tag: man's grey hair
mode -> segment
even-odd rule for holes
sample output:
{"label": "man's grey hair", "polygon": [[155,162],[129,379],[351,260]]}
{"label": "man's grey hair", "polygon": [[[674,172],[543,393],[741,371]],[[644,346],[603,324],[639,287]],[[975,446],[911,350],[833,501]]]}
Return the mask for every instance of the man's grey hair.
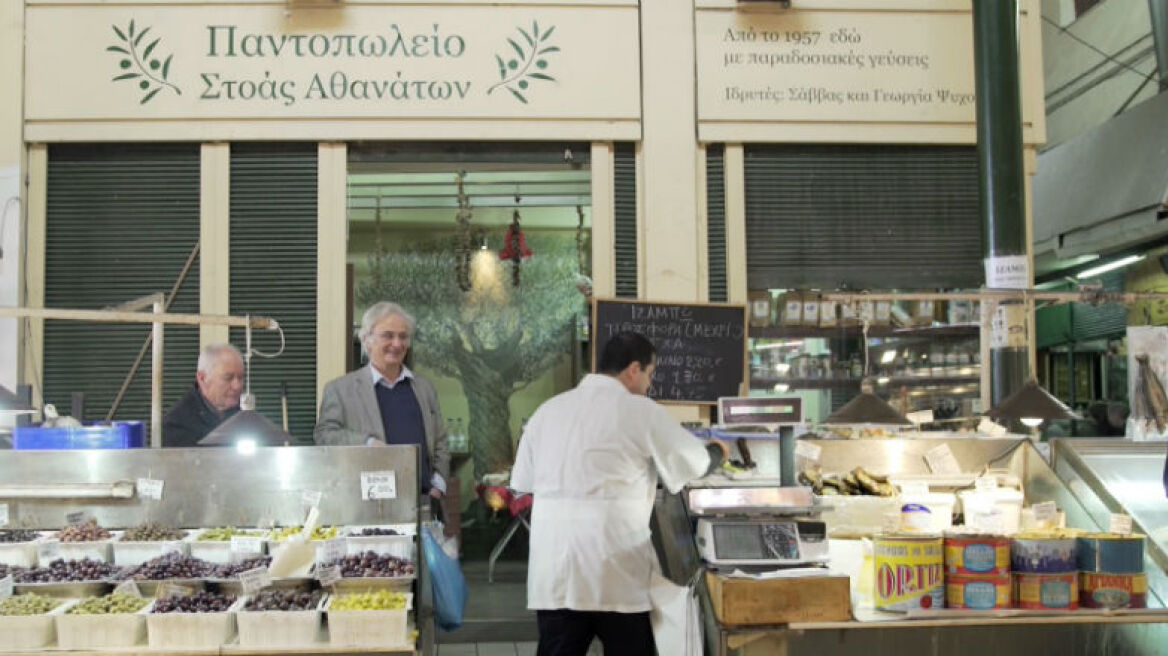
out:
{"label": "man's grey hair", "polygon": [[415,333],[416,325],[416,320],[398,304],[386,301],[381,301],[371,306],[365,311],[360,328],[357,335],[363,350],[367,351],[366,342],[372,335],[375,326],[388,317],[396,315],[405,321],[411,336]]}
{"label": "man's grey hair", "polygon": [[196,370],[210,376],[212,370],[219,361],[225,354],[232,353],[242,361],[242,356],[239,350],[234,346],[228,343],[210,343],[202,348],[199,355]]}

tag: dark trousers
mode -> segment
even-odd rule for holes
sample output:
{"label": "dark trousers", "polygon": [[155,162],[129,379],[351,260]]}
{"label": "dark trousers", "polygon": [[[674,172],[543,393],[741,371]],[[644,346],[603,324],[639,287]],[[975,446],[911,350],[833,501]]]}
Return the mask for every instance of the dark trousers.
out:
{"label": "dark trousers", "polygon": [[603,645],[605,656],[652,656],[656,654],[649,612],[631,613],[588,611],[576,611],[565,609],[536,611],[539,634],[538,656],[585,656],[594,637],[598,637]]}

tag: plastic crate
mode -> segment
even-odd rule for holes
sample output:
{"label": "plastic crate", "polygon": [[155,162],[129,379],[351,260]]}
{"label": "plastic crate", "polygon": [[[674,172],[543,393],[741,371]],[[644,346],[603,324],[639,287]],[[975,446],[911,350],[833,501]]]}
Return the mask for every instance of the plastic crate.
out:
{"label": "plastic crate", "polygon": [[89,615],[73,615],[65,612],[56,617],[58,647],[65,649],[93,649],[123,647],[130,647],[146,643],[146,619],[153,608],[153,600],[138,612],[126,614]]}
{"label": "plastic crate", "polygon": [[[299,611],[248,611],[241,608],[236,614],[240,647],[309,647],[320,640],[322,612],[329,598],[325,595],[315,609]],[[243,599],[245,605],[248,597]]]}
{"label": "plastic crate", "polygon": [[78,602],[75,598],[64,601],[47,613],[39,615],[23,616],[0,616],[0,649],[6,650],[39,649],[52,643],[56,637],[55,624],[54,620],[70,607]]}
{"label": "plastic crate", "polygon": [[[406,645],[409,638],[407,619],[412,605],[412,594],[406,593],[406,608],[394,610],[367,610],[345,611],[328,609],[329,643],[334,646],[355,647],[379,647],[387,650],[398,647],[407,646],[411,651],[414,645]],[[329,608],[338,597],[333,596],[328,603]]]}
{"label": "plastic crate", "polygon": [[142,421],[117,421],[109,425],[92,425],[80,427],[54,427],[16,426],[13,432],[12,442],[14,450],[61,450],[141,448],[145,446],[145,433]]}

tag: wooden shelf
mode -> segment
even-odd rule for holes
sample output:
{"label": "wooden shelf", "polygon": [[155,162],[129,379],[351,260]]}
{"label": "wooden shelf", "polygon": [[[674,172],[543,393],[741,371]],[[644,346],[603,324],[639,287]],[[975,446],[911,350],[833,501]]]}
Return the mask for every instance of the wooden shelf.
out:
{"label": "wooden shelf", "polygon": [[[787,384],[792,389],[822,389],[859,388],[862,378],[800,378],[778,377],[751,377],[750,381],[751,387],[772,387],[777,384]],[[881,388],[887,388],[931,386],[951,386],[975,384],[980,383],[980,377],[976,375],[966,376],[939,376],[935,377],[915,376],[907,376],[889,377],[888,382],[877,386]]]}
{"label": "wooden shelf", "polygon": [[[861,326],[834,327],[804,326],[772,326],[762,327],[748,326],[748,339],[762,339],[835,338],[860,337],[864,333]],[[911,328],[899,328],[888,326],[870,326],[868,332],[869,338],[923,337],[930,338],[977,338],[980,333],[980,324],[970,323]]]}

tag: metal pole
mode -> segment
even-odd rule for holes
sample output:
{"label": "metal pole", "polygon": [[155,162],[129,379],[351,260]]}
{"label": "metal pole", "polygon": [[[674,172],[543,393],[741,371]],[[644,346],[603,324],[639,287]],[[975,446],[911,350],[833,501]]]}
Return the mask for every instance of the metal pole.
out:
{"label": "metal pole", "polygon": [[[151,428],[150,439],[152,448],[162,448],[162,407],[164,332],[164,324],[156,321],[152,324],[151,365]],[[164,303],[156,302],[153,307],[155,314],[161,314],[165,312]]]}
{"label": "metal pole", "polygon": [[[980,206],[983,222],[983,252],[986,271],[986,286],[993,288],[1029,288],[1030,273],[1025,217],[1022,127],[1017,24],[1018,14],[1015,0],[973,0],[973,11]],[[990,361],[991,401],[995,405],[1021,387],[1028,377],[1028,354],[1025,303],[1004,302],[999,304],[991,323]]]}
{"label": "metal pole", "polygon": [[1168,89],[1168,0],[1148,0],[1151,29],[1156,56],[1160,92]]}

